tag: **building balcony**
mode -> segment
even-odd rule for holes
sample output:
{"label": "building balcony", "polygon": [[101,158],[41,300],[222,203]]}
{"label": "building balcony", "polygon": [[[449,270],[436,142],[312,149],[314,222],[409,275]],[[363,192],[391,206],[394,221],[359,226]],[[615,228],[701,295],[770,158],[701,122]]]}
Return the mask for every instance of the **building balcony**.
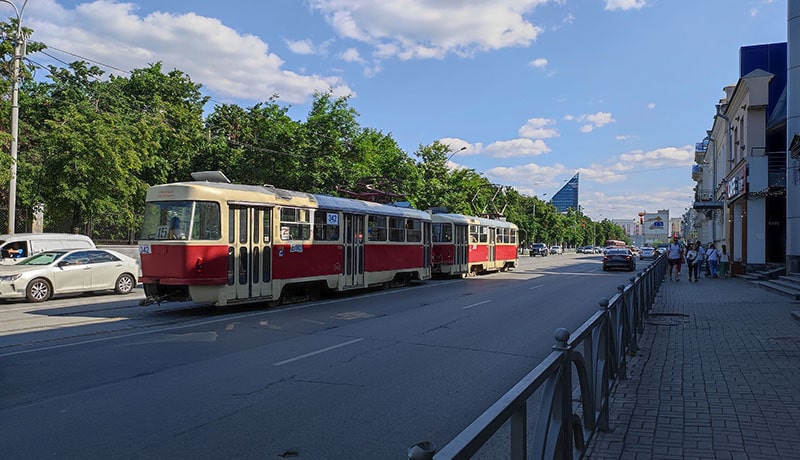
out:
{"label": "building balcony", "polygon": [[722,201],[715,200],[713,191],[710,189],[700,189],[696,191],[693,207],[696,210],[719,209],[724,208],[724,202]]}
{"label": "building balcony", "polygon": [[696,143],[695,152],[695,163],[702,163],[706,154],[708,145],[708,141],[707,140],[703,142]]}
{"label": "building balcony", "polygon": [[696,164],[692,166],[692,179],[696,182],[698,182],[702,177],[703,172],[703,168],[702,165]]}

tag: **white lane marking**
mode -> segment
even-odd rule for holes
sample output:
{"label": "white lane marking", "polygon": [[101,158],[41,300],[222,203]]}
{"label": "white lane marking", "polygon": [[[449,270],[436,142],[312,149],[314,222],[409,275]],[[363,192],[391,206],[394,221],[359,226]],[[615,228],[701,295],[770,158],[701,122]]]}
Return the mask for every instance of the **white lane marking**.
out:
{"label": "white lane marking", "polygon": [[540,288],[546,286],[543,284],[539,285],[538,285],[528,288],[531,290]]}
{"label": "white lane marking", "polygon": [[365,340],[361,337],[360,339],[356,339],[343,343],[325,348],[312,352],[308,353],[292,358],[282,361],[273,363],[274,366],[279,366],[296,361],[332,350]]}
{"label": "white lane marking", "polygon": [[[351,301],[352,297],[351,298],[335,299],[329,301],[315,302],[310,304],[263,311],[259,311],[245,314],[230,316],[223,318],[201,321],[187,323],[175,326],[169,326],[131,333],[81,341],[70,343],[30,349],[0,354],[0,358],[31,353],[71,347],[86,344],[102,342],[143,335],[183,329],[193,327],[208,325],[217,323],[263,315],[269,315],[287,311],[300,310],[338,302],[344,302]],[[454,280],[440,283],[435,283],[407,288],[392,290],[384,292],[356,296],[360,299],[392,294],[412,290],[422,289],[456,283],[462,280]]]}
{"label": "white lane marking", "polygon": [[491,302],[491,300],[488,300],[484,301],[470,305],[461,308],[463,309],[467,309],[484,304]]}

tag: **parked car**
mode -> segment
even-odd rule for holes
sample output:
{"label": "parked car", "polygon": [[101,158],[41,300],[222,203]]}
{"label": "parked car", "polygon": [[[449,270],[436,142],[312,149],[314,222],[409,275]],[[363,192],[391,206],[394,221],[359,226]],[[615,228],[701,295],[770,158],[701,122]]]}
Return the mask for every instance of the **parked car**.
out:
{"label": "parked car", "polygon": [[30,302],[41,302],[47,300],[55,294],[70,293],[80,293],[107,290],[122,294],[130,293],[136,284],[136,276],[139,272],[137,260],[115,251],[95,249],[75,249],[46,251],[28,258],[14,265],[0,266],[0,299],[26,298]]}
{"label": "parked car", "polygon": [[546,244],[542,243],[535,243],[531,245],[530,254],[531,257],[535,257],[536,255],[540,255],[546,257],[549,253],[549,249]]}
{"label": "parked car", "polygon": [[608,248],[603,258],[603,270],[606,271],[613,269],[625,269],[629,271],[634,271],[636,267],[636,262],[634,257],[630,250],[626,248]]}
{"label": "parked car", "polygon": [[563,254],[563,248],[560,246],[555,245],[550,247],[550,254],[564,255]]}
{"label": "parked car", "polygon": [[657,257],[657,253],[654,247],[642,247],[639,256],[640,260],[647,260],[645,259],[653,260]]}

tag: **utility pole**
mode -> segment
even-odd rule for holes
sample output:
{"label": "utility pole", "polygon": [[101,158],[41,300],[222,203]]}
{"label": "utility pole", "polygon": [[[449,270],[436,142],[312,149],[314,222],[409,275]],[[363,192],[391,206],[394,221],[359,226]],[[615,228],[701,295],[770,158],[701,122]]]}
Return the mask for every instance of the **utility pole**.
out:
{"label": "utility pole", "polygon": [[12,68],[12,96],[11,119],[11,141],[10,150],[11,160],[9,190],[8,217],[8,234],[15,234],[15,225],[17,181],[18,135],[19,111],[20,61],[24,58],[25,50],[25,38],[22,31],[22,15],[28,0],[25,0],[21,9],[17,9],[16,5],[9,0],[0,0],[0,2],[11,5],[14,10],[17,20],[17,27],[14,48],[14,52]]}

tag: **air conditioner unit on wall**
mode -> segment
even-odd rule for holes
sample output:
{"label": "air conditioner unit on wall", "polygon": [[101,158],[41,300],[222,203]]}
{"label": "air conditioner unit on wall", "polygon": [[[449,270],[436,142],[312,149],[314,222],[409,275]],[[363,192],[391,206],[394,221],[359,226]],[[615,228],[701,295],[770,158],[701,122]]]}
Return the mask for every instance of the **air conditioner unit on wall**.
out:
{"label": "air conditioner unit on wall", "polygon": [[796,159],[800,158],[800,134],[795,133],[790,144],[789,148],[792,158]]}

